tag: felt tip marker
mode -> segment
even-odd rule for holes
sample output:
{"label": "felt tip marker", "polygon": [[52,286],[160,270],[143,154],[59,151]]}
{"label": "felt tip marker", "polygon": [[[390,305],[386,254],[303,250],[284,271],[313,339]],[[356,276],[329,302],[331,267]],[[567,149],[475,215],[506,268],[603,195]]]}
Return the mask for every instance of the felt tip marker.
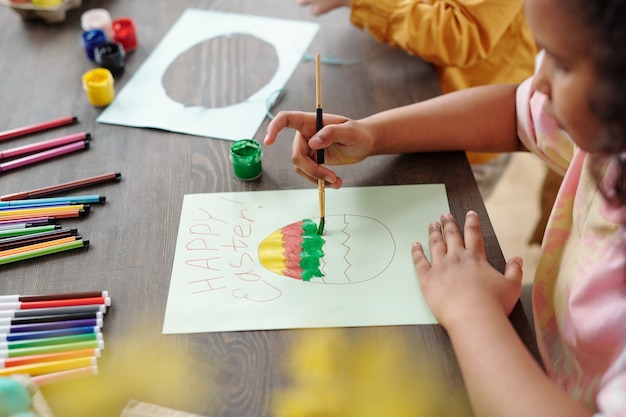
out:
{"label": "felt tip marker", "polygon": [[30,364],[1,369],[0,370],[0,376],[8,376],[16,374],[28,374],[32,376],[39,375],[66,370],[93,366],[97,364],[97,358],[93,357],[86,357],[82,358],[71,359],[49,362]]}
{"label": "felt tip marker", "polygon": [[[55,224],[46,225],[14,229],[0,230],[0,239],[20,236],[44,232],[52,231],[60,228],[62,226]],[[4,240],[0,241],[0,242],[4,242]]]}
{"label": "felt tip marker", "polygon": [[44,223],[43,220],[40,224],[38,221],[32,222],[28,220],[19,220],[15,221],[11,224],[2,224],[0,221],[0,230],[10,230],[12,231],[16,229],[24,229],[30,227],[34,227],[40,225],[49,225],[49,221],[47,218]]}
{"label": "felt tip marker", "polygon": [[24,220],[20,219],[16,220],[0,221],[0,230],[8,230],[26,228],[32,227],[41,226],[51,225],[51,219],[47,217],[42,217],[38,218],[32,218]]}
{"label": "felt tip marker", "polygon": [[0,318],[20,318],[53,315],[61,315],[81,313],[97,312],[106,313],[107,306],[104,304],[89,304],[91,305],[68,306],[45,308],[38,308],[21,310],[19,309],[6,309],[4,310],[0,309]]}
{"label": "felt tip marker", "polygon": [[81,342],[61,344],[27,348],[6,350],[0,350],[0,358],[4,359],[32,355],[47,354],[52,353],[65,352],[73,350],[96,348],[100,350],[104,350],[104,341],[99,339],[94,341]]}
{"label": "felt tip marker", "polygon": [[[43,340],[49,338],[54,338],[62,336],[78,335],[82,334],[97,333],[101,333],[101,328],[96,326],[85,326],[81,327],[76,327],[57,329],[27,332],[0,334],[0,343],[5,342],[11,342],[33,340],[39,339]],[[0,344],[1,348],[8,348],[5,346]]]}
{"label": "felt tip marker", "polygon": [[84,333],[71,335],[50,337],[49,338],[21,340],[5,342],[0,342],[0,350],[7,350],[29,348],[54,345],[82,342],[96,340],[101,340],[102,336],[101,332],[96,333],[92,331],[91,333]]}
{"label": "felt tip marker", "polygon": [[14,200],[38,198],[63,192],[70,191],[85,187],[113,181],[119,182],[121,178],[121,173],[117,172],[95,176],[73,181],[28,191],[20,192],[1,196],[0,201],[10,201]]}
{"label": "felt tip marker", "polygon": [[76,123],[78,121],[77,117],[73,116],[69,116],[48,121],[26,126],[5,131],[0,133],[0,140],[8,139],[26,135],[32,133],[38,132],[51,129],[62,126]]}
{"label": "felt tip marker", "polygon": [[83,140],[81,141],[75,142],[44,151],[27,156],[2,163],[0,163],[0,173],[2,173],[14,169],[19,168],[40,162],[46,160],[88,148],[89,146],[89,140]]}
{"label": "felt tip marker", "polygon": [[35,383],[37,386],[42,387],[50,384],[72,380],[89,376],[94,376],[98,375],[98,369],[97,365],[88,367],[72,369],[63,371],[53,372],[41,375],[31,377],[31,381]]}
{"label": "felt tip marker", "polygon": [[0,251],[0,258],[8,256],[27,252],[40,249],[62,244],[73,242],[83,238],[79,235],[75,236],[70,236],[53,240],[18,247],[4,250]]}
{"label": "felt tip marker", "polygon": [[[0,226],[4,226],[15,225],[22,227],[25,222],[21,220],[0,220]],[[49,218],[45,217],[41,217],[37,218],[29,219],[28,223],[35,223],[43,225],[50,224],[51,224],[51,220]]]}
{"label": "felt tip marker", "polygon": [[36,355],[21,356],[13,358],[8,358],[0,359],[0,368],[5,368],[29,364],[36,363],[47,362],[85,357],[100,357],[101,353],[100,349],[94,348],[89,349],[85,349],[71,350],[63,352],[52,353]]}
{"label": "felt tip marker", "polygon": [[60,212],[76,210],[89,210],[91,205],[85,204],[81,204],[71,205],[67,204],[60,206],[50,206],[26,208],[12,207],[0,211],[0,218],[18,218],[19,215],[28,215],[32,217],[52,216],[56,213]]}
{"label": "felt tip marker", "polygon": [[24,302],[47,301],[55,300],[76,299],[84,298],[105,297],[109,295],[108,291],[87,291],[85,292],[80,292],[58,293],[53,294],[31,295],[4,295],[0,296],[0,303],[7,302]]}
{"label": "felt tip marker", "polygon": [[0,160],[19,157],[50,149],[69,144],[82,140],[88,140],[92,137],[89,133],[81,132],[73,134],[43,141],[14,148],[3,151],[0,151]]}
{"label": "felt tip marker", "polygon": [[6,341],[0,342],[0,350],[7,350],[29,348],[54,345],[83,342],[95,340],[102,340],[102,335],[101,331],[95,331],[91,330],[90,332],[59,336],[55,336],[38,339],[28,339],[12,341]]}
{"label": "felt tip marker", "polygon": [[111,306],[111,301],[110,297],[90,297],[86,298],[76,298],[56,300],[25,302],[14,302],[0,303],[0,310],[32,309],[56,307],[63,307],[98,304],[103,304],[107,306]]}
{"label": "felt tip marker", "polygon": [[77,204],[90,204],[103,203],[106,201],[106,197],[101,195],[84,195],[80,196],[54,197],[45,198],[29,199],[18,200],[0,201],[0,207],[13,207],[36,206],[42,206],[56,204],[61,204],[65,203],[66,205]]}
{"label": "felt tip marker", "polygon": [[68,320],[64,321],[40,323],[19,325],[10,325],[0,326],[0,334],[27,332],[39,331],[86,326],[90,326],[103,327],[103,319],[90,319]]}
{"label": "felt tip marker", "polygon": [[[88,248],[89,244],[89,240],[75,240],[75,241],[29,251],[6,256],[0,258],[0,265],[21,261],[51,254],[82,248]],[[0,305],[0,310],[5,309],[14,309],[18,307],[11,306],[12,303],[4,303]],[[85,304],[85,302],[78,300],[77,305]],[[34,306],[31,308],[42,308],[45,306],[40,306],[36,307]],[[36,303],[23,303],[26,304],[38,304]],[[62,302],[68,300],[58,300]],[[90,299],[81,299],[85,301]],[[48,305],[47,307],[52,307],[52,305]],[[50,303],[55,303],[51,301]]]}
{"label": "felt tip marker", "polygon": [[57,228],[59,229],[43,232],[23,235],[0,239],[0,251],[11,249],[17,247],[21,247],[63,238],[71,236],[78,236],[77,229],[73,228]]}
{"label": "felt tip marker", "polygon": [[16,318],[0,317],[0,326],[22,325],[27,324],[31,324],[52,322],[72,320],[93,319],[103,319],[103,313],[99,311],[97,312],[83,312],[68,314],[45,315],[29,317],[20,317]]}

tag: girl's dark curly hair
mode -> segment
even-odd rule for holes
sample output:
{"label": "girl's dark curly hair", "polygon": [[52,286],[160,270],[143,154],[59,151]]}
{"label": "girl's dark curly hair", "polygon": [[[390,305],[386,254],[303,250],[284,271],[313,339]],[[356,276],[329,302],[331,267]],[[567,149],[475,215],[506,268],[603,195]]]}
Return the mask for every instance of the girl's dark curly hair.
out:
{"label": "girl's dark curly hair", "polygon": [[620,155],[626,151],[626,0],[560,0],[560,6],[568,13],[581,22],[581,30],[588,32],[592,39],[593,48],[591,52],[598,78],[598,84],[590,100],[591,111],[606,125],[605,137],[599,139],[603,140],[606,155],[602,159],[606,160],[607,156],[618,159],[621,167],[621,174],[616,185],[614,203],[626,206],[626,161]]}

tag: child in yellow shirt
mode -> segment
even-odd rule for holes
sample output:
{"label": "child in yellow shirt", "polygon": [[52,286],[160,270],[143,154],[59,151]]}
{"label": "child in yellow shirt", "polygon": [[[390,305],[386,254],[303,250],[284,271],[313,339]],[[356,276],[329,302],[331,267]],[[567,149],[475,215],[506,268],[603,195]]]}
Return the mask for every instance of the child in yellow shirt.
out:
{"label": "child in yellow shirt", "polygon": [[[443,93],[485,84],[519,83],[533,74],[535,56],[538,51],[523,11],[523,0],[366,0],[298,0],[298,4],[311,6],[311,14],[319,15],[340,7],[350,7],[350,20],[356,27],[366,30],[378,41],[408,51],[435,66]],[[483,197],[488,197],[508,162],[510,154],[489,154],[468,152],[467,155]]]}

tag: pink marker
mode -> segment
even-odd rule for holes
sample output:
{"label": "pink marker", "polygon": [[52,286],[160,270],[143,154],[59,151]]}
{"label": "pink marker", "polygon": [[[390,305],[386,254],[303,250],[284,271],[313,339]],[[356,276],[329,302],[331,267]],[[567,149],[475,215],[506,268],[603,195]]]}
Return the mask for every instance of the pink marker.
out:
{"label": "pink marker", "polygon": [[89,144],[89,140],[83,140],[34,154],[7,162],[0,164],[0,173],[13,169],[29,165],[76,151],[88,148]]}
{"label": "pink marker", "polygon": [[37,132],[46,130],[65,125],[72,124],[77,122],[77,117],[73,116],[69,116],[61,118],[36,124],[0,132],[0,140],[3,140],[17,137]]}
{"label": "pink marker", "polygon": [[91,137],[89,133],[81,132],[73,134],[43,141],[18,147],[3,151],[0,151],[0,159],[5,159],[18,157],[54,148],[83,140],[89,140]]}

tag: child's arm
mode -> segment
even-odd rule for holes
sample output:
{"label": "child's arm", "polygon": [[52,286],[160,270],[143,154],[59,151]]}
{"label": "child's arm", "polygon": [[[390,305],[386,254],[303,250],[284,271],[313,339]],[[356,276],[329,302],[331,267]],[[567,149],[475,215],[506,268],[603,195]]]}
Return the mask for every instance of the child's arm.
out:
{"label": "child's arm", "polygon": [[[292,147],[292,160],[300,174],[313,182],[322,177],[332,187],[339,188],[343,181],[326,166],[354,163],[362,160],[371,155],[413,152],[462,150],[499,153],[523,150],[516,133],[515,85],[488,85],[459,91],[414,104],[382,112],[360,120],[351,120],[342,116],[324,114],[324,128],[316,132],[315,113],[281,112],[269,124],[264,142],[268,146],[275,142],[280,131],[286,127],[297,130]],[[325,166],[318,165],[314,158],[316,149],[325,149]]]}
{"label": "child's arm", "polygon": [[496,1],[492,0],[448,0],[444,1],[438,0],[425,1],[421,0],[406,1],[352,0],[350,20],[357,27],[365,30],[378,41],[391,46],[398,47],[440,67],[453,66],[459,68],[469,67],[491,55],[507,30],[519,16],[523,6],[523,0]]}
{"label": "child's arm", "polygon": [[520,340],[510,322],[508,316],[519,296],[522,276],[521,259],[515,257],[506,264],[504,276],[489,265],[486,258],[478,217],[475,212],[469,212],[466,217],[463,239],[453,218],[449,215],[442,216],[442,229],[437,222],[429,227],[429,244],[432,257],[432,265],[425,256],[421,244],[414,244],[412,250],[414,263],[424,295],[433,313],[448,332],[459,363],[475,414],[482,417],[519,417],[592,416],[591,412],[553,384],[538,365]]}

